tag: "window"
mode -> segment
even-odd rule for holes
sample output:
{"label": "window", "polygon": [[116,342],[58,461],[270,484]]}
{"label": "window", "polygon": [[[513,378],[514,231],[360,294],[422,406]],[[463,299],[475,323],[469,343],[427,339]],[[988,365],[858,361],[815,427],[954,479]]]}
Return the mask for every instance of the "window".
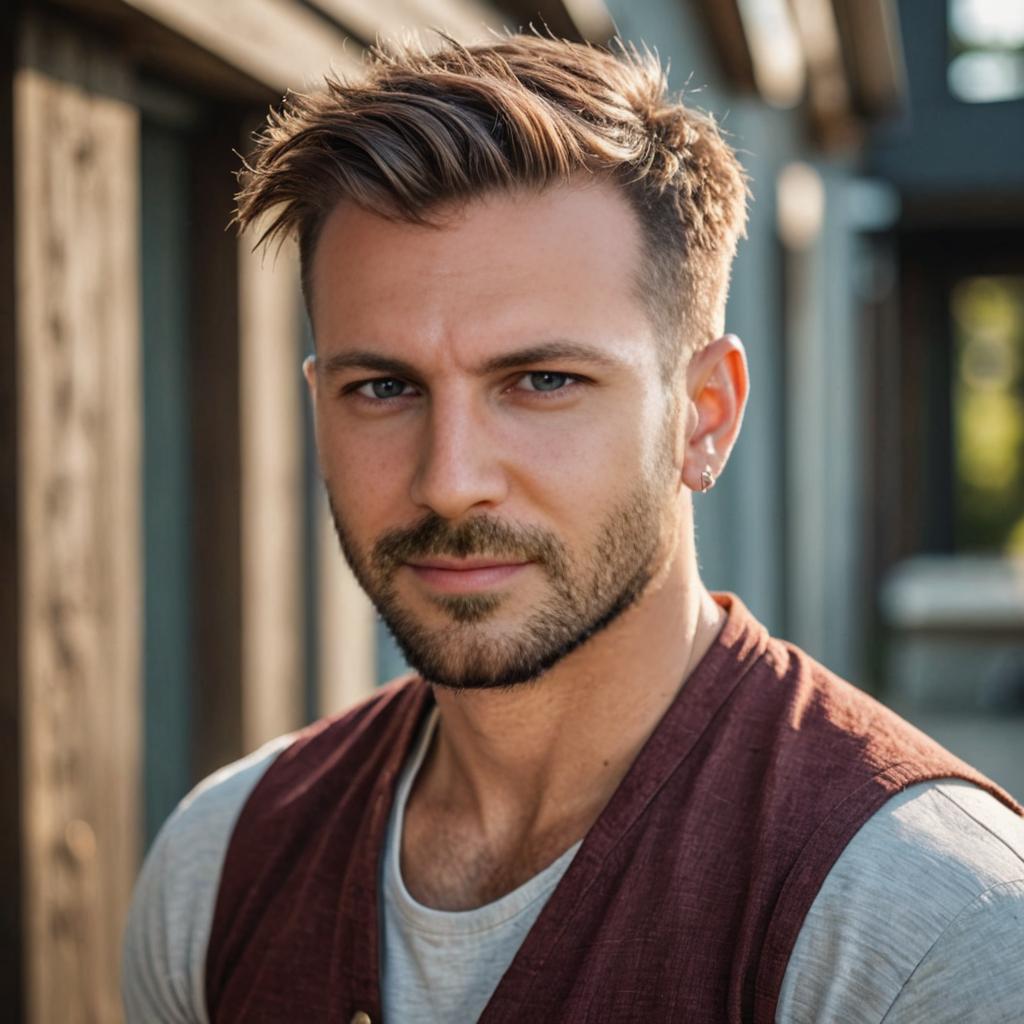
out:
{"label": "window", "polygon": [[981,103],[1004,101],[1024,98],[1024,4],[1016,0],[949,0],[950,62],[948,68],[948,84],[953,95],[964,102]]}

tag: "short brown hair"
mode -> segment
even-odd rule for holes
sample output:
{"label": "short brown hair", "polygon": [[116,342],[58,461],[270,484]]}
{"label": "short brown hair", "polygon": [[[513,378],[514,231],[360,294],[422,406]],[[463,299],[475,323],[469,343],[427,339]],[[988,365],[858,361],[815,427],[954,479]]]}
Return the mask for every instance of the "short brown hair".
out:
{"label": "short brown hair", "polygon": [[440,208],[504,189],[541,188],[588,174],[616,182],[641,222],[647,258],[637,283],[659,333],[673,340],[673,349],[699,347],[720,333],[732,257],[745,224],[747,190],[744,172],[711,117],[668,95],[666,75],[656,55],[619,43],[609,50],[537,35],[511,35],[492,44],[466,47],[446,38],[443,49],[430,53],[410,47],[372,49],[365,76],[356,83],[328,77],[322,90],[306,95],[288,94],[280,111],[272,111],[252,157],[242,172],[236,221],[244,228],[272,210],[269,226],[257,243],[293,231],[298,234],[305,295],[309,303],[310,268],[320,228],[335,205],[344,198],[385,217],[429,224]]}

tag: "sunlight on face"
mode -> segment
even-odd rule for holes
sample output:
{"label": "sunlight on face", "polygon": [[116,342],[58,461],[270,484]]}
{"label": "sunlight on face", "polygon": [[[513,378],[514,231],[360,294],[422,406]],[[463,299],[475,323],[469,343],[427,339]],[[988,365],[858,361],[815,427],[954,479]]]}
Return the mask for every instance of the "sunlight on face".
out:
{"label": "sunlight on face", "polygon": [[347,559],[413,666],[432,682],[457,687],[507,686],[533,679],[610,623],[638,599],[666,559],[677,531],[678,471],[673,458],[671,403],[661,380],[657,340],[630,283],[641,256],[639,228],[627,204],[611,187],[591,185],[517,196],[503,195],[469,204],[437,228],[390,222],[353,207],[341,207],[326,221],[313,266],[314,321],[318,353],[313,385],[320,456],[339,539]]}

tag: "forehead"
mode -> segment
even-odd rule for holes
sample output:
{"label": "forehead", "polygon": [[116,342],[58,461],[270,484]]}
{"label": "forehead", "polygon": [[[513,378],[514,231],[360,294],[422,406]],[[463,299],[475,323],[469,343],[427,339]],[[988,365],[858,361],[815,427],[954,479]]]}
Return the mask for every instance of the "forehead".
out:
{"label": "forehead", "polygon": [[540,192],[495,194],[444,212],[433,227],[392,221],[347,202],[340,203],[324,222],[310,270],[312,318],[320,353],[349,343],[412,346],[445,340],[481,344],[520,341],[533,334],[562,337],[633,337],[649,334],[646,313],[637,288],[643,249],[640,225],[627,200],[609,183],[557,186]]}

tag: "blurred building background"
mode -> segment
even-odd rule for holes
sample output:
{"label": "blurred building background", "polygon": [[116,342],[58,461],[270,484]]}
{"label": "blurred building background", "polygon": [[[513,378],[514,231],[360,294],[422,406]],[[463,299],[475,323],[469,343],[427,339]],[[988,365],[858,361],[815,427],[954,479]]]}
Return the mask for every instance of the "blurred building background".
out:
{"label": "blurred building background", "polygon": [[378,35],[441,26],[467,42],[534,21],[565,37],[603,42],[614,33],[653,45],[671,62],[673,85],[719,117],[747,166],[756,198],[735,273],[728,326],[748,343],[754,390],[743,436],[724,480],[698,507],[699,546],[708,583],[737,591],[769,626],[894,706],[1015,792],[1024,795],[1024,69],[1024,4],[1013,0],[436,0],[25,0],[6,5],[0,126],[0,737],[0,1000],[6,1019],[39,1022],[117,1021],[118,936],[143,850],[175,803],[201,777],[273,736],[353,702],[402,664],[341,561],[319,490],[299,364],[309,346],[291,247],[262,260],[228,230],[239,152],[283,90],[310,87],[327,68],[357,75],[361,50]]}

